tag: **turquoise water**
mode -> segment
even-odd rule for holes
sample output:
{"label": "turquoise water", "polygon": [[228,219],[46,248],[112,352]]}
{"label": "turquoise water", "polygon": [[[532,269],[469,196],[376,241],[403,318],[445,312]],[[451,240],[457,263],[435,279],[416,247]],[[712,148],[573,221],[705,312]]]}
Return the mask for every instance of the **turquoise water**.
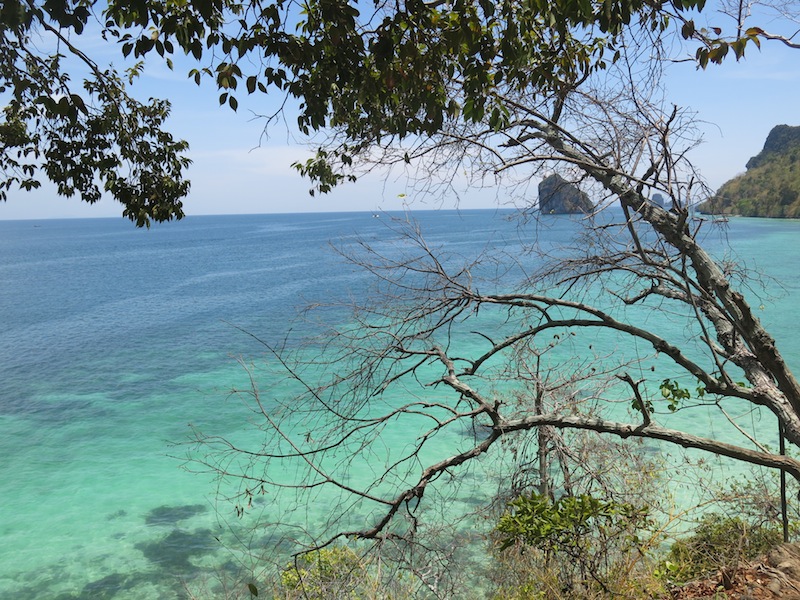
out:
{"label": "turquoise water", "polygon": [[[240,403],[227,392],[233,387],[247,387],[247,375],[237,358],[259,365],[269,358],[264,348],[239,328],[277,344],[291,324],[301,334],[297,313],[309,303],[330,301],[360,294],[370,281],[366,274],[345,264],[330,248],[330,241],[348,249],[361,239],[390,254],[397,245],[396,235],[386,225],[389,215],[339,214],[194,217],[141,232],[119,219],[0,222],[0,598],[165,598],[185,596],[183,581],[195,586],[237,580],[254,566],[226,549],[238,545],[233,533],[241,533],[230,505],[216,503],[214,478],[180,468],[190,423],[210,433],[240,435],[247,422]],[[800,365],[795,299],[800,288],[799,222],[733,218],[727,232],[734,258],[775,278],[766,284],[773,297],[764,296],[762,315],[791,364]],[[416,214],[430,243],[456,255],[473,256],[490,245],[525,263],[524,245],[535,242],[543,249],[569,239],[576,225],[566,219],[521,229],[498,211],[437,211]],[[328,516],[325,505],[304,507],[303,518],[309,527]],[[404,431],[386,431],[386,446],[402,443]],[[347,313],[333,309],[325,314],[330,322],[347,321]]]}

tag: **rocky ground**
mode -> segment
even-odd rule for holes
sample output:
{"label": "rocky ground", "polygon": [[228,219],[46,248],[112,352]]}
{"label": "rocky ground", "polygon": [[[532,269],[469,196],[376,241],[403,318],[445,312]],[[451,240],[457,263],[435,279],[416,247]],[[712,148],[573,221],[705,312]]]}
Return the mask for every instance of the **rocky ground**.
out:
{"label": "rocky ground", "polygon": [[689,583],[673,591],[673,600],[687,600],[709,598],[717,600],[771,600],[775,599],[792,600],[800,600],[800,544],[784,544],[777,547],[759,561],[743,565],[728,577],[723,577],[723,573],[718,573],[715,578]]}

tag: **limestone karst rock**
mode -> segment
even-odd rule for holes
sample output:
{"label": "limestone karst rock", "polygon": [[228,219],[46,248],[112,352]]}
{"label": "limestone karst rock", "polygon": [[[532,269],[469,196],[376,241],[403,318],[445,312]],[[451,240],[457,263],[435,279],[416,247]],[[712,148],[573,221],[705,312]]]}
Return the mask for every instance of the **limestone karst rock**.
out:
{"label": "limestone karst rock", "polygon": [[557,174],[552,174],[541,181],[538,186],[539,198],[539,209],[542,214],[576,214],[592,212],[593,205],[586,193],[582,191],[574,184],[567,181]]}
{"label": "limestone karst rock", "polygon": [[800,128],[786,125],[778,125],[771,130],[761,151],[747,162],[746,171],[722,185],[715,195],[696,206],[699,212],[712,214],[786,218],[800,218]]}

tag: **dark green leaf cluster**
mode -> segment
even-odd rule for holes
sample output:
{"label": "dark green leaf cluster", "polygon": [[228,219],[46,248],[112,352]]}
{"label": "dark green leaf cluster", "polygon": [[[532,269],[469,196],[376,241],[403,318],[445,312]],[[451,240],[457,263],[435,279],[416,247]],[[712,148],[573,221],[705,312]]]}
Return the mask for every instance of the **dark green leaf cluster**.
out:
{"label": "dark green leaf cluster", "polygon": [[[312,188],[309,193],[313,196],[317,190],[322,193],[327,193],[337,184],[346,178],[355,182],[355,177],[351,175],[344,175],[334,170],[328,160],[328,154],[324,149],[320,149],[314,158],[309,159],[303,163],[297,162],[292,165],[300,174],[314,181],[319,182],[316,189]],[[346,163],[349,161],[349,157],[345,155],[341,159]]]}
{"label": "dark green leaf cluster", "polygon": [[647,508],[640,508],[628,503],[598,498],[590,494],[566,495],[555,501],[538,493],[521,496],[509,503],[508,509],[501,517],[496,527],[501,543],[501,551],[515,545],[520,553],[532,547],[541,552],[546,564],[558,574],[558,582],[567,593],[576,589],[599,589],[611,595],[619,559],[633,552],[641,552],[642,542],[639,535],[651,525]]}
{"label": "dark green leaf cluster", "polygon": [[496,99],[497,90],[522,90],[536,94],[556,93],[618,58],[617,36],[632,23],[658,31],[668,27],[667,7],[680,12],[703,8],[703,0],[674,0],[668,3],[639,0],[500,0],[457,0],[439,3],[411,0],[395,5],[344,0],[306,0],[298,6],[288,1],[235,3],[229,0],[198,0],[179,2],[140,0],[135,3],[112,1],[105,14],[108,32],[121,41],[123,53],[143,57],[154,51],[165,58],[178,49],[199,59],[212,54],[212,64],[189,72],[196,83],[211,77],[220,89],[220,103],[237,110],[242,87],[249,94],[274,90],[300,100],[297,128],[304,134],[332,127],[347,141],[299,169],[316,183],[319,191],[327,191],[341,181],[354,156],[371,145],[412,136],[433,136],[447,123],[459,120],[469,123],[486,122],[497,131],[505,126],[509,117],[507,108]]}
{"label": "dark green leaf cluster", "polygon": [[709,62],[716,64],[721,64],[732,50],[737,61],[744,57],[748,43],[753,43],[757,48],[761,47],[760,37],[764,35],[764,31],[758,27],[751,27],[733,39],[727,40],[722,38],[722,29],[717,27],[697,30],[693,21],[689,20],[685,22],[681,30],[682,35],[685,39],[696,38],[703,43],[697,50],[695,56],[698,66],[704,69],[708,66]]}
{"label": "dark green leaf cluster", "polygon": [[[101,70],[69,41],[70,35],[81,33],[89,18],[91,3],[77,0],[72,2],[45,2],[41,4],[14,2],[4,3],[0,17],[0,91],[5,101],[0,118],[0,200],[5,200],[12,189],[32,190],[41,186],[43,175],[55,184],[59,194],[68,197],[78,194],[85,202],[94,203],[106,192],[124,205],[123,214],[140,226],[183,216],[182,199],[188,193],[189,185],[183,175],[189,164],[186,142],[174,139],[164,128],[170,107],[169,102],[152,99],[145,104],[130,96],[120,75],[112,70]],[[90,75],[76,85],[64,68],[69,56],[89,67]],[[60,48],[45,56],[37,50],[32,37],[44,33],[52,34]],[[139,72],[135,66],[128,74],[132,79]]]}
{"label": "dark green leaf cluster", "polygon": [[[668,402],[668,408],[671,412],[675,412],[680,407],[681,403],[691,398],[691,395],[688,389],[680,386],[678,382],[668,379],[664,379],[659,387],[662,397]],[[697,389],[698,396],[701,397],[705,394],[705,388],[700,385]]]}
{"label": "dark green leaf cluster", "polygon": [[[180,198],[189,190],[182,178],[186,146],[162,130],[170,105],[156,101],[143,104],[128,96],[119,73],[101,70],[74,43],[92,17],[100,24],[103,38],[119,43],[122,56],[137,59],[160,55],[171,69],[177,52],[205,62],[188,73],[197,83],[210,78],[220,90],[219,102],[237,111],[241,94],[276,92],[299,101],[298,129],[305,134],[333,128],[338,142],[298,169],[323,192],[350,178],[352,159],[374,145],[414,136],[435,136],[449,123],[486,124],[497,132],[509,125],[509,108],[498,96],[509,92],[534,98],[560,95],[620,57],[620,36],[629,26],[661,33],[677,18],[683,37],[701,40],[698,63],[721,62],[730,47],[740,57],[748,40],[756,42],[763,33],[757,27],[726,41],[719,30],[697,30],[688,16],[704,8],[704,0],[485,0],[407,1],[395,4],[346,0],[247,0],[111,0],[102,6],[94,0],[9,0],[0,8],[0,91],[11,95],[0,125],[2,149],[2,198],[13,185],[29,190],[40,185],[39,172],[54,180],[62,194],[78,193],[90,203],[99,197],[97,181],[126,206],[126,214],[140,224],[182,215]],[[93,74],[83,86],[75,86],[64,69],[65,57],[83,62]],[[46,34],[59,48],[45,57],[30,43],[33,35]],[[128,69],[128,84],[140,73],[141,64]]]}
{"label": "dark green leaf cluster", "polygon": [[555,502],[539,494],[534,493],[529,496],[521,496],[509,503],[509,509],[500,519],[496,528],[501,535],[501,550],[519,542],[539,549],[547,553],[563,551],[573,554],[588,542],[590,534],[597,529],[617,528],[621,523],[626,530],[629,522],[635,522],[643,525],[647,518],[647,508],[637,508],[630,504],[607,500],[602,500],[588,494],[564,496]]}

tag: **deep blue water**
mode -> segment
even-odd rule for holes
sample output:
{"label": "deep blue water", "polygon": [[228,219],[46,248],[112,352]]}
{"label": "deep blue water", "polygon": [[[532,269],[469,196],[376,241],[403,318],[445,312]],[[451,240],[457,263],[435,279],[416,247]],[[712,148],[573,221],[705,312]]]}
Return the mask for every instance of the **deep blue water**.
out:
{"label": "deep blue water", "polygon": [[[390,215],[334,214],[194,217],[143,231],[120,219],[0,221],[0,598],[180,598],[179,577],[192,578],[234,568],[214,538],[229,531],[212,500],[215,488],[211,477],[184,471],[171,443],[186,440],[189,422],[214,431],[237,431],[243,417],[227,396],[229,388],[246,383],[246,374],[235,358],[260,361],[267,352],[241,329],[278,344],[290,325],[303,332],[297,315],[304,306],[360,294],[371,280],[367,274],[345,263],[330,247],[331,242],[347,250],[360,240],[389,253],[403,243],[387,226]],[[800,288],[799,222],[733,218],[726,233],[736,262],[758,268],[775,279],[767,284],[774,296],[763,299],[763,319],[775,333],[786,357],[800,369],[800,340],[795,322],[797,293]],[[576,225],[567,219],[521,229],[506,211],[435,211],[416,214],[431,245],[457,256],[471,257],[487,247],[498,248],[524,262],[523,245],[535,241],[542,247],[569,238]],[[347,320],[346,312],[330,311],[325,318]],[[710,243],[722,254],[722,244]]]}

